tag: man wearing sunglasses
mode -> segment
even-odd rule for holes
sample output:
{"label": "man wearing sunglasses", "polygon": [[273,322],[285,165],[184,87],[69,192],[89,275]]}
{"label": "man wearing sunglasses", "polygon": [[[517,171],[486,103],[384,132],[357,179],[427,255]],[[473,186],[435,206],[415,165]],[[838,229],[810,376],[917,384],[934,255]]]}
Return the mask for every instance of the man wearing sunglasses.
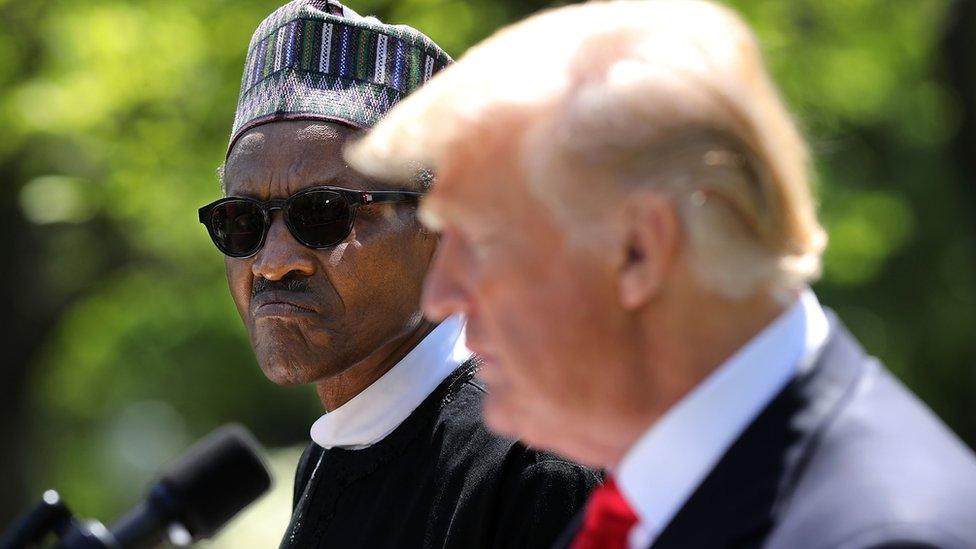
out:
{"label": "man wearing sunglasses", "polygon": [[545,12],[493,34],[427,87],[399,105],[348,153],[354,166],[379,177],[395,178],[416,161],[438,170],[438,184],[423,203],[421,218],[440,232],[440,250],[427,276],[423,307],[431,318],[461,313],[468,316],[468,343],[485,358],[482,374],[492,389],[484,410],[489,426],[613,472],[557,546],[608,549],[763,548],[767,549],[976,548],[976,456],[937,417],[859,344],[834,314],[824,310],[808,283],[816,277],[827,238],[818,220],[807,170],[807,147],[768,74],[757,39],[739,16],[721,4],[696,0],[585,2]]}
{"label": "man wearing sunglasses", "polygon": [[419,31],[362,17],[336,2],[299,0],[280,8],[259,25],[250,45],[223,178],[225,197],[199,209],[199,217],[225,259],[229,286],[265,376],[279,384],[314,384],[326,413],[311,426],[312,442],[300,460],[296,477],[293,514],[282,547],[469,547],[548,546],[583,503],[598,477],[586,468],[488,433],[480,416],[485,387],[474,378],[477,364],[463,342],[464,319],[454,316],[435,325],[420,314],[421,283],[437,246],[437,237],[425,232],[415,218],[416,204],[431,180],[421,175],[402,187],[384,186],[351,169],[341,158],[344,144],[451,61],[447,54]]}

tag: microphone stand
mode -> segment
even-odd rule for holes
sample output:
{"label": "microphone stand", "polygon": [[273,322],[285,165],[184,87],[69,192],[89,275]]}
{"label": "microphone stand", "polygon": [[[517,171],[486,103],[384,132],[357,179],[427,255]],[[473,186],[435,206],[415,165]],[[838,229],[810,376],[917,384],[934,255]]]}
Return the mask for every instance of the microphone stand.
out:
{"label": "microphone stand", "polygon": [[[128,547],[149,547],[158,545],[165,538],[148,535],[142,523],[146,520],[144,515],[139,513],[141,506],[113,523],[111,531],[97,520],[78,520],[55,489],[43,493],[41,501],[25,514],[0,538],[0,549],[24,549],[40,547],[45,538],[53,534],[58,540],[55,549],[124,549]],[[180,523],[170,523],[165,540],[177,547],[187,547],[192,541],[192,535]]]}
{"label": "microphone stand", "polygon": [[227,425],[215,431],[197,443],[161,475],[142,501],[107,527],[96,520],[78,520],[56,491],[48,490],[34,507],[16,521],[7,533],[0,537],[0,549],[32,549],[50,544],[45,540],[53,534],[57,539],[56,549],[148,549],[157,547],[166,541],[178,547],[188,546],[196,539],[206,539],[212,536],[229,520],[270,488],[272,480],[262,457],[260,447],[247,430],[238,425]]}
{"label": "microphone stand", "polygon": [[0,549],[20,549],[38,546],[47,536],[54,534],[59,540],[57,547],[61,549],[122,549],[111,534],[99,521],[82,521],[77,519],[56,491],[48,490],[43,495],[40,501],[18,521],[10,529],[0,540]]}

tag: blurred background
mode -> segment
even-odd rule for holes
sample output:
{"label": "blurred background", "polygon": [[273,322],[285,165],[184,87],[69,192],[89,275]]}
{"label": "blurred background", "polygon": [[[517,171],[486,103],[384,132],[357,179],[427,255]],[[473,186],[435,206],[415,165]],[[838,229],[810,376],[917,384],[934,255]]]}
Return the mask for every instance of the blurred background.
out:
{"label": "blurred background", "polygon": [[[261,375],[227,290],[221,257],[196,219],[196,208],[220,196],[215,169],[222,162],[233,116],[247,42],[255,26],[284,0],[87,0],[0,0],[0,299],[4,310],[0,340],[0,459],[4,480],[0,493],[0,530],[48,487],[57,487],[78,514],[109,520],[138,499],[157,469],[196,439],[227,420],[245,423],[272,452],[279,490],[230,526],[213,547],[276,546],[289,514],[293,470],[310,425],[321,411],[311,388],[276,388]],[[976,368],[976,0],[740,0],[728,2],[743,12],[762,38],[772,70],[811,140],[816,154],[822,214],[831,235],[824,278],[815,288],[824,303],[836,310],[872,354],[878,355],[971,446],[976,445]],[[455,57],[497,27],[554,3],[532,0],[348,0],[355,10],[422,29]]]}

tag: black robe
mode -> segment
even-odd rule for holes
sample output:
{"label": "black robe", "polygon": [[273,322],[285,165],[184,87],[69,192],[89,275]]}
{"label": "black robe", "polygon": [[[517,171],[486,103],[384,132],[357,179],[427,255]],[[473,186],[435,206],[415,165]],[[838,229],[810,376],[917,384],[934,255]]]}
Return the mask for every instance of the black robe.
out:
{"label": "black robe", "polygon": [[281,548],[429,548],[548,547],[585,502],[592,487],[600,481],[597,473],[561,458],[526,448],[517,442],[491,434],[484,425],[481,414],[485,388],[474,376],[477,364],[472,360],[458,367],[390,436],[362,450],[324,449],[313,443],[303,454],[296,473],[294,511]]}

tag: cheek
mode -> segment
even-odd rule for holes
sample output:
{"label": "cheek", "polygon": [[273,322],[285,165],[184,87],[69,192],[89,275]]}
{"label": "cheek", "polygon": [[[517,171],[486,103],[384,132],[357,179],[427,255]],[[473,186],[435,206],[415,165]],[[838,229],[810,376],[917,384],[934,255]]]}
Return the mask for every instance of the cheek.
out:
{"label": "cheek", "polygon": [[368,241],[357,238],[333,249],[321,266],[327,271],[330,282],[341,301],[347,323],[354,325],[357,330],[373,330],[378,332],[378,336],[387,336],[387,332],[400,330],[403,326],[412,322],[412,317],[419,313],[420,294],[425,265],[421,265],[425,253],[415,237],[407,238],[402,234],[391,234],[384,238],[374,235]]}
{"label": "cheek", "polygon": [[249,261],[232,258],[225,258],[225,269],[229,288],[233,299],[240,315],[246,320],[250,302],[250,297],[253,280]]}
{"label": "cheek", "polygon": [[586,392],[594,369],[607,359],[606,348],[593,344],[601,327],[609,324],[606,290],[613,285],[585,261],[575,261],[574,257],[540,253],[494,262],[491,270],[485,272],[478,294],[481,301],[479,322],[498,361],[487,366],[484,378],[498,388],[497,400],[488,408],[500,418],[511,418],[514,413],[536,424],[554,410],[577,403]]}
{"label": "cheek", "polygon": [[522,262],[513,257],[505,258],[497,257],[482,264],[473,285],[474,306],[475,315],[469,319],[469,327],[479,347],[489,355],[481,376],[489,385],[490,395],[486,403],[486,415],[499,431],[508,433],[512,426],[506,423],[528,415],[538,395],[546,391],[553,374],[549,358],[553,353],[553,330],[558,328],[558,322],[548,315],[546,281],[526,275]]}
{"label": "cheek", "polygon": [[574,290],[572,271],[562,266],[558,259],[542,253],[525,252],[515,253],[486,262],[487,267],[480,281],[478,294],[483,305],[479,307],[494,328],[495,336],[517,361],[542,360],[555,351],[555,347],[573,338],[572,329],[577,328],[577,319],[586,320],[578,307],[578,296]]}

